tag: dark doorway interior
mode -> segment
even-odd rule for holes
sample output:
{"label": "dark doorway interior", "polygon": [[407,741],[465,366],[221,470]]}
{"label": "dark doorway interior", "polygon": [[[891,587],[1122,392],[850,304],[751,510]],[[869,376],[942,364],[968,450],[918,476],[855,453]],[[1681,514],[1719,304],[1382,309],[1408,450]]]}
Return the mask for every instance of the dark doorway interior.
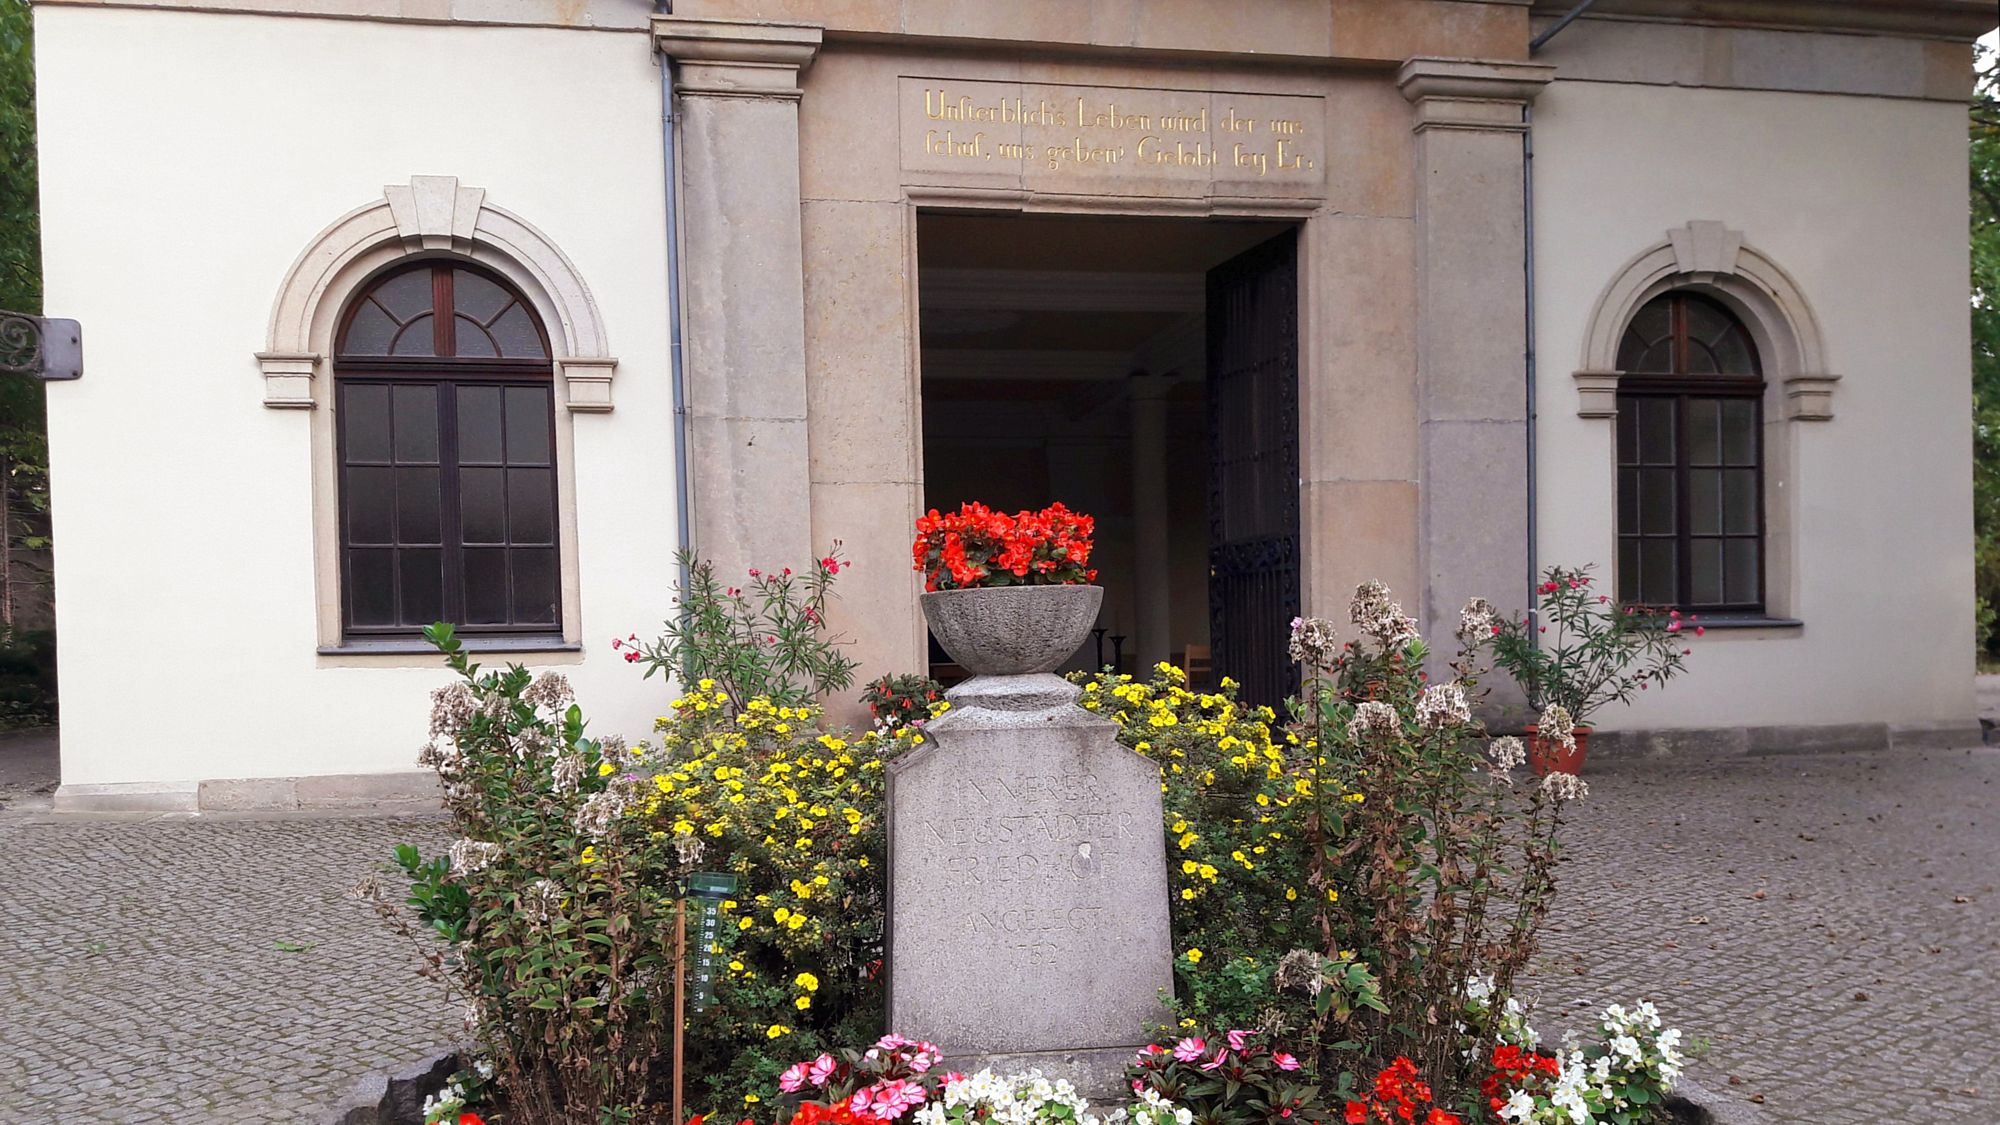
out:
{"label": "dark doorway interior", "polygon": [[[1297,311],[1295,229],[1281,222],[927,213],[919,217],[920,312],[926,506],[949,510],[969,499],[1012,510],[1061,502],[1097,517],[1100,582],[1107,592],[1099,632],[1070,662],[1072,669],[1112,664],[1139,676],[1158,660],[1181,665],[1199,687],[1232,676],[1254,702],[1276,703],[1296,683],[1283,657],[1286,627],[1298,608]],[[934,646],[934,672],[944,679],[956,672]]]}

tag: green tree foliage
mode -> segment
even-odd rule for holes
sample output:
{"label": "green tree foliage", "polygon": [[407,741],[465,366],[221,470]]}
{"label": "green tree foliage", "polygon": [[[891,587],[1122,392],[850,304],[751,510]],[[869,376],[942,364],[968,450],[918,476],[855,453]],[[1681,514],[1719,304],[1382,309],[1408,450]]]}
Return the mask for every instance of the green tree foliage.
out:
{"label": "green tree foliage", "polygon": [[1986,657],[2000,656],[1993,627],[1995,606],[2000,606],[2000,52],[1977,47],[1978,86],[1970,117],[1970,215],[1972,346],[1972,373],[1974,398],[1976,555],[1980,650]]}
{"label": "green tree foliage", "polygon": [[[0,0],[0,309],[34,313],[42,311],[31,13],[28,0]],[[45,546],[48,507],[47,452],[43,386],[36,379],[0,378],[0,475],[4,475],[7,527],[13,546]]]}

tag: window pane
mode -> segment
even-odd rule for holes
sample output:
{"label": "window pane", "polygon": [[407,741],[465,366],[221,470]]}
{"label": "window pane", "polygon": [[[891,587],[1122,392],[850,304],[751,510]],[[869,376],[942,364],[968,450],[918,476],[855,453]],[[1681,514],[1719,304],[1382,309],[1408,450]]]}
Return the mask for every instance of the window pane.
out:
{"label": "window pane", "polygon": [[1688,475],[1689,497],[1688,513],[1690,533],[1698,535],[1719,534],[1723,531],[1722,492],[1721,472],[1716,470],[1691,470]]}
{"label": "window pane", "polygon": [[395,625],[393,572],[394,550],[385,549],[355,549],[348,552],[348,595],[351,622],[358,626]]}
{"label": "window pane", "polygon": [[1721,450],[1720,419],[1720,402],[1714,399],[1693,398],[1686,401],[1683,421],[1687,428],[1688,459],[1690,465],[1714,465],[1719,463]]}
{"label": "window pane", "polygon": [[437,545],[443,542],[440,525],[440,470],[434,467],[395,468],[397,483],[397,543],[404,545]]}
{"label": "window pane", "polygon": [[1727,601],[1738,604],[1753,604],[1760,601],[1758,574],[1759,541],[1748,538],[1729,539],[1726,544],[1726,585]]}
{"label": "window pane", "polygon": [[387,545],[394,542],[393,532],[394,514],[393,469],[385,467],[350,467],[346,473],[347,540],[349,544],[366,544]]}
{"label": "window pane", "polygon": [[1695,539],[1690,542],[1690,595],[1692,603],[1702,605],[1717,604],[1723,600],[1722,541],[1718,539]]}
{"label": "window pane", "polygon": [[1669,605],[1678,601],[1678,574],[1675,556],[1675,542],[1671,539],[1648,539],[1640,541],[1640,601],[1648,604]]}
{"label": "window pane", "polygon": [[444,618],[442,586],[442,552],[437,549],[406,549],[398,552],[402,599],[402,624],[420,626],[432,624]]}
{"label": "window pane", "polygon": [[1718,370],[1727,374],[1757,374],[1757,369],[1753,349],[1747,333],[1737,329],[1726,334],[1712,345]]}
{"label": "window pane", "polygon": [[503,548],[468,548],[462,552],[464,563],[465,624],[507,624],[508,597],[506,575],[506,557],[508,552]]}
{"label": "window pane", "polygon": [[1673,368],[1672,341],[1668,339],[1654,344],[1641,354],[1629,370],[1637,372],[1656,373],[1671,373]]}
{"label": "window pane", "polygon": [[1731,534],[1758,534],[1757,472],[1753,469],[1728,470],[1724,475],[1723,502],[1723,530]]}
{"label": "window pane", "polygon": [[1647,464],[1675,464],[1674,403],[1672,399],[1647,397],[1633,400],[1639,412],[1638,426],[1640,443],[1640,461]]}
{"label": "window pane", "polygon": [[390,426],[389,387],[382,385],[368,385],[341,384],[341,408],[339,418],[345,444],[344,457],[347,462],[387,462],[390,458],[391,443]]}
{"label": "window pane", "polygon": [[1617,530],[1619,534],[1634,534],[1638,532],[1639,487],[1639,470],[1627,467],[1618,470]]}
{"label": "window pane", "polygon": [[552,471],[544,468],[510,469],[506,470],[509,493],[508,501],[510,542],[516,545],[554,544]]}
{"label": "window pane", "polygon": [[555,551],[551,549],[517,549],[510,552],[514,572],[512,606],[514,622],[518,624],[553,624],[557,619],[558,584]]}
{"label": "window pane", "polygon": [[419,384],[393,386],[395,460],[400,464],[423,463],[436,463],[438,457],[437,386]]}
{"label": "window pane", "polygon": [[358,355],[386,355],[398,325],[375,302],[364,300],[363,304],[357,309],[349,323],[346,335],[339,350],[341,354]]}
{"label": "window pane", "polygon": [[455,318],[455,356],[462,358],[497,358],[499,354],[486,330],[470,318],[461,315]]}
{"label": "window pane", "polygon": [[535,324],[525,308],[517,303],[491,324],[491,331],[499,346],[502,355],[508,358],[546,358],[546,352]]}
{"label": "window pane", "polygon": [[456,388],[459,460],[461,464],[500,464],[503,458],[501,406],[501,388],[494,386],[460,386]]}
{"label": "window pane", "polygon": [[511,294],[484,276],[470,270],[454,269],[453,274],[453,300],[455,311],[473,318],[482,325],[488,322],[505,306],[513,300]]}
{"label": "window pane", "polygon": [[1750,398],[1731,398],[1722,401],[1723,434],[1723,451],[1726,464],[1737,466],[1756,466],[1756,427],[1757,401]]}
{"label": "window pane", "polygon": [[552,395],[546,387],[511,387],[506,389],[506,458],[510,465],[545,465],[550,463],[550,434]]}
{"label": "window pane", "polygon": [[1689,296],[1684,301],[1687,332],[1694,340],[1705,343],[1711,343],[1733,331],[1734,319],[1715,304],[1697,297]]}
{"label": "window pane", "polygon": [[1638,399],[1627,396],[1620,396],[1618,403],[1617,430],[1617,455],[1619,465],[1633,465],[1638,463]]}
{"label": "window pane", "polygon": [[402,328],[389,354],[406,357],[430,357],[435,355],[434,318],[428,313]]}
{"label": "window pane", "polygon": [[397,321],[407,323],[413,318],[430,310],[434,301],[432,275],[430,267],[418,267],[399,274],[378,286],[371,295],[386,308]]}
{"label": "window pane", "polygon": [[463,542],[467,544],[504,544],[506,540],[505,507],[505,470],[497,468],[465,468],[460,471],[460,518]]}
{"label": "window pane", "polygon": [[1699,340],[1689,340],[1686,347],[1687,373],[1696,374],[1714,374],[1718,370],[1715,359],[1707,346]]}
{"label": "window pane", "polygon": [[1650,534],[1672,534],[1677,530],[1675,477],[1672,469],[1637,469],[1640,476],[1640,531]]}
{"label": "window pane", "polygon": [[1621,538],[1618,545],[1618,600],[1622,603],[1640,602],[1644,600],[1641,593],[1639,540],[1631,538]]}

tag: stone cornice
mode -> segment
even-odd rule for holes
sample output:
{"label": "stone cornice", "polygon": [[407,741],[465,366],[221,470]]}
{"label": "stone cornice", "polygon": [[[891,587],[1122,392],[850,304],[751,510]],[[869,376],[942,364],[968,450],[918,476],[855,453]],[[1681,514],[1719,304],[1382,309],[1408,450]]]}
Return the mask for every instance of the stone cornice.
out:
{"label": "stone cornice", "polygon": [[661,15],[652,20],[652,32],[657,49],[678,63],[678,90],[690,94],[727,97],[799,98],[798,74],[816,57],[824,34],[818,25],[752,21],[711,20]]}
{"label": "stone cornice", "polygon": [[[1679,22],[1849,33],[1876,34],[1969,41],[2000,24],[1993,0],[1598,0],[1584,19],[1625,17]],[[1575,6],[1573,0],[1535,0],[1531,14],[1537,19],[1560,17]]]}
{"label": "stone cornice", "polygon": [[1537,64],[1483,60],[1421,57],[1405,61],[1398,74],[1397,86],[1418,109],[1417,131],[1433,128],[1452,128],[1491,131],[1525,131],[1520,107],[1533,100],[1555,75],[1555,67]]}

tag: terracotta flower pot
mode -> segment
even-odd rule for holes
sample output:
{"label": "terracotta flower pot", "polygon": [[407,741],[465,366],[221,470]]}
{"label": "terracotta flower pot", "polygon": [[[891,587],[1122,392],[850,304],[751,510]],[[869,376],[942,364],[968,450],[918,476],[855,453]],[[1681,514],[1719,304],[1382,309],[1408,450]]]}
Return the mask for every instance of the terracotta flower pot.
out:
{"label": "terracotta flower pot", "polygon": [[1546,740],[1540,735],[1538,725],[1529,723],[1525,728],[1528,735],[1527,763],[1537,777],[1545,777],[1551,773],[1581,774],[1588,752],[1588,743],[1592,728],[1580,725],[1574,729],[1574,747],[1567,749],[1553,739]]}
{"label": "terracotta flower pot", "polygon": [[1018,675],[1051,672],[1074,655],[1096,622],[1104,590],[1096,585],[1034,585],[934,591],[922,595],[921,604],[931,631],[953,660],[975,675]]}

